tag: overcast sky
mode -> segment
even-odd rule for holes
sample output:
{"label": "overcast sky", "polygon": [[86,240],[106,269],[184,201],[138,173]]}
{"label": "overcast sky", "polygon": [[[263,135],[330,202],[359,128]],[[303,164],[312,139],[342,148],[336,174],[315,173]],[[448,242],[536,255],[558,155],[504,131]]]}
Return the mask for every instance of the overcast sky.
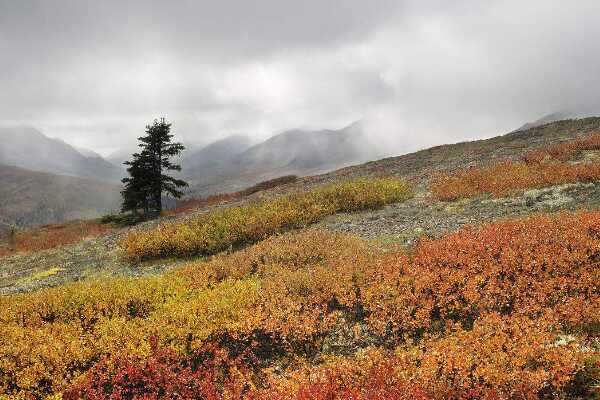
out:
{"label": "overcast sky", "polygon": [[373,140],[392,144],[396,153],[434,144],[495,135],[551,112],[566,109],[588,114],[600,112],[600,0],[490,0],[482,1],[320,0],[216,1],[0,0],[0,124],[27,124],[76,145],[89,147],[105,154],[119,146],[132,143],[151,119],[164,115],[174,123],[174,132],[184,141],[203,143],[234,133],[245,133],[261,139],[290,128],[338,128],[362,118]]}

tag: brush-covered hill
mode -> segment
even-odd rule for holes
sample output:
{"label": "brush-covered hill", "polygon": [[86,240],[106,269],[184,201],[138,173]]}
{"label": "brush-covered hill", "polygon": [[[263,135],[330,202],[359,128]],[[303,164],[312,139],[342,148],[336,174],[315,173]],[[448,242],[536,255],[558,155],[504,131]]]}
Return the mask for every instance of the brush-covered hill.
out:
{"label": "brush-covered hill", "polygon": [[47,173],[28,170],[22,168],[0,164],[0,221],[6,224],[14,224],[20,229],[75,219],[94,218],[118,209],[120,197],[120,187],[103,181]]}
{"label": "brush-covered hill", "polygon": [[127,228],[114,227],[79,242],[0,257],[0,372],[0,394],[19,398],[108,399],[117,397],[146,398],[159,394],[166,398],[252,399],[256,400],[313,399],[595,399],[598,394],[600,347],[600,268],[600,117],[559,121],[489,139],[441,146],[262,187],[267,189],[198,200],[197,207]]}
{"label": "brush-covered hill", "polygon": [[36,171],[95,179],[110,182],[118,182],[122,174],[122,170],[95,154],[91,154],[87,151],[83,154],[72,146],[58,139],[49,138],[34,128],[26,126],[17,126],[13,127],[0,127],[0,164],[10,165]]}

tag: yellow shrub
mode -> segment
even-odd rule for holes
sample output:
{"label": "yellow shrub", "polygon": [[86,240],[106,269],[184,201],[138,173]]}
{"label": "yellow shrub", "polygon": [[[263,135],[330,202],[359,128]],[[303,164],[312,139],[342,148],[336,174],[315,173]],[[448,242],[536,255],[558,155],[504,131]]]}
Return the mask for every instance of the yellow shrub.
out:
{"label": "yellow shrub", "polygon": [[129,258],[137,260],[170,256],[187,256],[197,254],[211,255],[232,247],[261,240],[275,233],[289,229],[303,227],[337,212],[347,212],[380,207],[387,204],[404,200],[411,196],[410,187],[403,181],[389,178],[363,179],[329,185],[307,192],[205,214],[188,221],[162,225],[152,230],[132,232],[120,245]]}

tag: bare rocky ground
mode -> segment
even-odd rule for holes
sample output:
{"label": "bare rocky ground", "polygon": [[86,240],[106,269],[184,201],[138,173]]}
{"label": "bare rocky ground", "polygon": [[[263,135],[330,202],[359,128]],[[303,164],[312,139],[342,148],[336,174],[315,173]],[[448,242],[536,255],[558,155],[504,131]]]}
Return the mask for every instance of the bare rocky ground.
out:
{"label": "bare rocky ground", "polygon": [[564,211],[574,211],[582,209],[593,210],[600,209],[600,182],[584,184],[573,184],[530,190],[516,197],[494,199],[488,197],[460,200],[449,203],[434,202],[424,193],[418,194],[415,198],[403,203],[390,205],[380,210],[348,215],[334,215],[317,224],[327,229],[352,233],[364,238],[387,242],[395,242],[405,245],[410,245],[421,236],[438,237],[445,233],[455,231],[463,225],[474,225],[498,219],[520,217],[537,213],[548,213]]}
{"label": "bare rocky ground", "polygon": [[[303,178],[294,183],[255,194],[244,199],[200,210],[188,216],[165,218],[142,224],[134,229],[147,229],[171,219],[187,218],[220,207],[228,207],[252,201],[309,189],[324,184],[359,177],[390,175],[404,177],[413,183],[416,197],[403,203],[390,205],[380,210],[330,216],[316,225],[322,228],[352,233],[371,240],[409,245],[423,235],[436,237],[446,232],[452,232],[464,225],[475,224],[498,219],[517,217],[543,212],[559,212],[563,210],[600,209],[600,182],[584,184],[572,184],[526,191],[507,198],[495,199],[483,197],[447,203],[432,201],[427,191],[427,182],[435,172],[452,170],[507,159],[516,159],[526,151],[570,139],[600,129],[600,117],[578,120],[562,121],[521,132],[517,132],[491,139],[440,146],[402,156],[389,158],[342,169],[321,175]],[[78,280],[104,276],[133,276],[158,273],[190,261],[169,259],[134,265],[123,259],[117,245],[129,229],[124,229],[105,236],[86,240],[74,245],[35,253],[16,255],[0,259],[0,294],[28,291]]]}

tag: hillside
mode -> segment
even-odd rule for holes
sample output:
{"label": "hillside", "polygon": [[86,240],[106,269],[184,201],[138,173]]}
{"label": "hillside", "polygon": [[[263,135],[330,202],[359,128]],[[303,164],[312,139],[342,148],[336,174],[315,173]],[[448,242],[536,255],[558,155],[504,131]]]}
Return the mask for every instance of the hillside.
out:
{"label": "hillside", "polygon": [[[600,208],[600,185],[594,184],[549,187],[503,199],[493,199],[481,197],[447,203],[431,201],[428,186],[432,176],[440,172],[457,170],[479,165],[484,165],[506,159],[518,160],[523,153],[557,143],[565,142],[600,129],[600,118],[588,118],[580,120],[559,121],[525,131],[515,132],[484,140],[444,145],[396,157],[392,157],[344,168],[320,175],[308,176],[289,184],[253,194],[247,197],[204,202],[205,206],[194,211],[190,215],[202,214],[211,210],[231,207],[253,201],[281,196],[351,179],[384,176],[405,177],[414,185],[415,197],[401,204],[387,206],[380,210],[363,213],[332,215],[316,225],[332,230],[356,234],[364,238],[410,244],[423,235],[437,236],[446,232],[453,231],[464,225],[502,218],[522,216],[538,212],[554,212],[562,210],[576,210],[582,207],[592,209]],[[64,273],[54,277],[47,282],[43,280],[34,282],[34,286],[58,283],[93,275],[109,269],[113,273],[132,273],[131,265],[119,258],[119,251],[116,245],[128,229],[107,236],[38,254],[23,254],[0,260],[0,270],[5,270],[4,291],[18,291],[23,289],[20,284],[15,285],[15,281],[34,270],[41,270],[58,265],[66,266]],[[155,262],[150,269],[136,272],[156,272],[172,266],[169,262]],[[166,216],[165,221],[179,220],[188,216]],[[154,226],[162,221],[151,221],[141,226]]]}
{"label": "hillside", "polygon": [[186,179],[194,180],[198,177],[207,176],[218,176],[222,173],[221,171],[226,170],[236,157],[251,147],[252,143],[251,139],[247,136],[241,135],[232,135],[216,141],[198,150],[187,150],[181,161],[183,174]]}
{"label": "hillside", "polygon": [[[156,393],[187,398],[276,400],[331,399],[594,399],[599,390],[600,269],[600,118],[559,121],[485,140],[444,145],[290,181],[246,196],[224,196],[198,203],[198,208],[127,228],[109,227],[106,233],[74,244],[0,258],[0,357],[5,380],[0,382],[0,393],[40,398],[61,393],[64,399],[144,398]],[[257,146],[247,149],[248,160],[275,155]],[[282,149],[296,137],[290,132],[266,148]],[[312,159],[282,157],[274,161],[306,166]]]}
{"label": "hillside", "polygon": [[32,171],[12,166],[0,165],[0,221],[5,224],[16,224],[20,229],[75,219],[96,217],[119,208],[119,196],[120,187],[106,182],[82,178]]}
{"label": "hillside", "polygon": [[361,124],[357,122],[339,130],[323,130],[311,131],[298,129],[284,132],[274,136],[239,153],[226,158],[221,162],[214,162],[195,173],[186,172],[192,184],[191,192],[195,195],[206,195],[224,192],[235,191],[262,181],[285,175],[296,175],[303,176],[326,172],[345,166],[376,158],[379,151],[368,139]]}
{"label": "hillside", "polygon": [[118,182],[122,170],[96,155],[83,154],[68,144],[60,140],[49,138],[34,128],[25,126],[0,127],[0,164],[15,166],[35,171],[89,178],[112,182]]}

